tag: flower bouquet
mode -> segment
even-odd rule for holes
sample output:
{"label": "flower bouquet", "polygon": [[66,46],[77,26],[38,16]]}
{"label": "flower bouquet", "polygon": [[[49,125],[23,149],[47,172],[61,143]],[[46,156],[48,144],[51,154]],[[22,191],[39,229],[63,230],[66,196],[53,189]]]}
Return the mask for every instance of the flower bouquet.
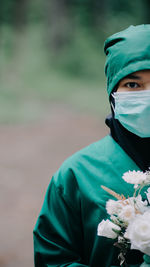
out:
{"label": "flower bouquet", "polygon": [[[123,174],[124,181],[128,183],[133,184],[134,188],[133,196],[127,197],[127,198],[123,195],[121,195],[104,186],[101,187],[111,195],[116,198],[116,200],[110,199],[106,202],[106,209],[111,219],[103,220],[98,224],[98,235],[113,239],[115,239],[114,245],[119,248],[120,252],[118,258],[120,262],[120,266],[127,266],[126,261],[126,257],[127,251],[134,249],[142,252],[145,254],[144,257],[145,262],[140,266],[143,267],[150,266],[150,203],[150,187],[147,186],[150,185],[150,171],[145,172],[137,171],[130,171]],[[147,187],[144,192],[146,199],[142,200],[141,191],[144,187]]]}

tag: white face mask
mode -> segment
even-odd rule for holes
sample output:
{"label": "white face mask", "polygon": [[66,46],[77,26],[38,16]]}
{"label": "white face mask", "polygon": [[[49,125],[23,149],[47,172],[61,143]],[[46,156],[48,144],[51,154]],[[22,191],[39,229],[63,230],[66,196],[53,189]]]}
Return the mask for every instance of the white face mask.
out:
{"label": "white face mask", "polygon": [[121,124],[129,131],[143,138],[150,137],[150,90],[142,90],[140,91],[116,92],[112,94],[115,100],[115,108],[113,107],[115,115],[115,118],[118,119]]}

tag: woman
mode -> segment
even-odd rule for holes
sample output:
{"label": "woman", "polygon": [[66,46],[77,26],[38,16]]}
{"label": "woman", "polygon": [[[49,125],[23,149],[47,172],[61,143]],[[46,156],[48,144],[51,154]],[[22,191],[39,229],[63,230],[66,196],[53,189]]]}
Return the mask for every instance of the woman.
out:
{"label": "woman", "polygon": [[[131,26],[125,30],[114,35],[106,40],[104,49],[107,56],[107,60],[105,68],[106,72],[108,93],[112,111],[111,115],[106,119],[106,123],[110,128],[110,134],[101,140],[92,144],[76,153],[67,159],[53,176],[47,191],[42,209],[34,229],[34,245],[35,267],[56,266],[83,266],[102,267],[119,266],[118,255],[118,250],[113,245],[113,241],[104,237],[97,236],[97,227],[100,221],[107,218],[105,206],[106,202],[111,196],[100,187],[104,185],[119,193],[126,195],[124,196],[132,195],[133,191],[132,186],[128,184],[121,178],[123,173],[129,170],[148,170],[150,163],[150,158],[149,154],[150,148],[150,25],[140,25],[138,26]],[[136,264],[135,266],[139,266],[142,261],[142,253],[135,251],[131,251],[127,258],[129,265]]]}

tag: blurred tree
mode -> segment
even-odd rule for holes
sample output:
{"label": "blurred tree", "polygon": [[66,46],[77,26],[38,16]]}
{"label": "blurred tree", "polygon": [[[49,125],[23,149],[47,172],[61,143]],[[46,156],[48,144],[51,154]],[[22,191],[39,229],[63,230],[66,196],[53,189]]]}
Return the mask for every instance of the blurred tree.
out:
{"label": "blurred tree", "polygon": [[1,4],[0,13],[0,21],[1,25],[5,23],[6,24],[11,24],[12,22],[12,10],[14,2],[14,0],[1,0],[0,6]]}
{"label": "blurred tree", "polygon": [[27,0],[13,0],[14,4],[13,5],[13,15],[12,13],[13,18],[12,21],[14,26],[16,30],[20,30],[19,31],[23,29],[26,24],[27,20],[27,14],[29,1]]}
{"label": "blurred tree", "polygon": [[108,7],[108,1],[106,0],[100,0],[102,1],[97,0],[93,0],[92,2],[91,0],[92,10],[93,24],[94,28],[96,25],[96,28],[100,28],[104,27],[105,23],[106,23]]}
{"label": "blurred tree", "polygon": [[27,0],[1,0],[0,17],[0,24],[7,24],[11,26],[13,26],[18,29],[23,28],[27,20],[27,10],[29,1]]}
{"label": "blurred tree", "polygon": [[[132,6],[131,1],[127,0],[120,0],[118,4],[118,0],[108,0],[109,2],[110,13],[111,12],[115,12],[116,14],[119,13],[117,14],[122,13],[129,13],[131,12],[132,14]],[[137,5],[135,4],[134,4],[135,6]]]}
{"label": "blurred tree", "polygon": [[[48,12],[46,8],[45,7],[45,2],[48,0],[29,0],[31,1],[27,0],[29,1],[28,8],[28,19],[27,17],[29,24],[29,25],[42,24],[46,23],[45,22],[45,16],[47,13]],[[51,0],[49,0],[50,3]],[[44,26],[46,26],[45,24]]]}
{"label": "blurred tree", "polygon": [[[71,1],[74,11],[74,15],[77,19],[79,23],[80,23],[84,26],[95,31],[97,28],[103,26],[101,25],[105,25],[107,9],[108,6],[107,5],[108,0],[100,0],[102,1],[96,0],[73,0]],[[96,29],[95,28],[96,26]]]}
{"label": "blurred tree", "polygon": [[[46,41],[48,49],[48,54],[54,56],[53,63],[60,61],[63,67],[66,63],[68,71],[72,68],[76,71],[82,72],[83,67],[82,63],[85,57],[85,65],[88,66],[86,59],[88,52],[88,46],[97,44],[98,49],[99,43],[104,41],[107,36],[115,32],[123,29],[131,24],[135,25],[141,23],[150,23],[149,11],[150,7],[150,0],[138,0],[134,1],[126,0],[50,0],[1,0],[0,17],[0,26],[4,24],[4,31],[0,29],[0,37],[6,29],[6,36],[9,41],[9,46],[11,44],[13,37],[17,46],[19,43],[17,39],[19,35],[14,35],[12,29],[21,32],[24,28],[31,32],[35,28],[29,26],[35,25],[39,31],[39,35],[43,36],[42,30],[44,29],[46,36]],[[6,25],[10,27],[5,27]]]}
{"label": "blurred tree", "polygon": [[47,41],[49,48],[51,48],[53,52],[57,54],[59,52],[70,42],[71,38],[70,36],[72,32],[72,20],[70,12],[70,3],[72,3],[68,0],[51,0],[53,1],[46,0],[46,11],[47,31]]}
{"label": "blurred tree", "polygon": [[143,20],[144,18],[144,23],[150,23],[150,12],[149,14],[150,8],[150,0],[143,0],[144,6],[144,16]]}

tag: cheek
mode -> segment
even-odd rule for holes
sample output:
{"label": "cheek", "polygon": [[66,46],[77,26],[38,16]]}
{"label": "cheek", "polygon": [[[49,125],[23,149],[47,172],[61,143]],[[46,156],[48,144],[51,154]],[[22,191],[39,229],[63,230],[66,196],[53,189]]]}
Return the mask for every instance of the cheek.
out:
{"label": "cheek", "polygon": [[116,91],[117,92],[124,92],[133,91],[135,89],[131,89],[127,87],[123,87],[119,86]]}
{"label": "cheek", "polygon": [[[143,91],[143,90],[146,90],[145,88],[128,88],[128,87],[122,87],[120,86],[120,87],[118,87],[117,92],[133,92],[133,91]],[[150,90],[150,87],[149,87],[149,90]],[[148,89],[147,90],[148,90]]]}

